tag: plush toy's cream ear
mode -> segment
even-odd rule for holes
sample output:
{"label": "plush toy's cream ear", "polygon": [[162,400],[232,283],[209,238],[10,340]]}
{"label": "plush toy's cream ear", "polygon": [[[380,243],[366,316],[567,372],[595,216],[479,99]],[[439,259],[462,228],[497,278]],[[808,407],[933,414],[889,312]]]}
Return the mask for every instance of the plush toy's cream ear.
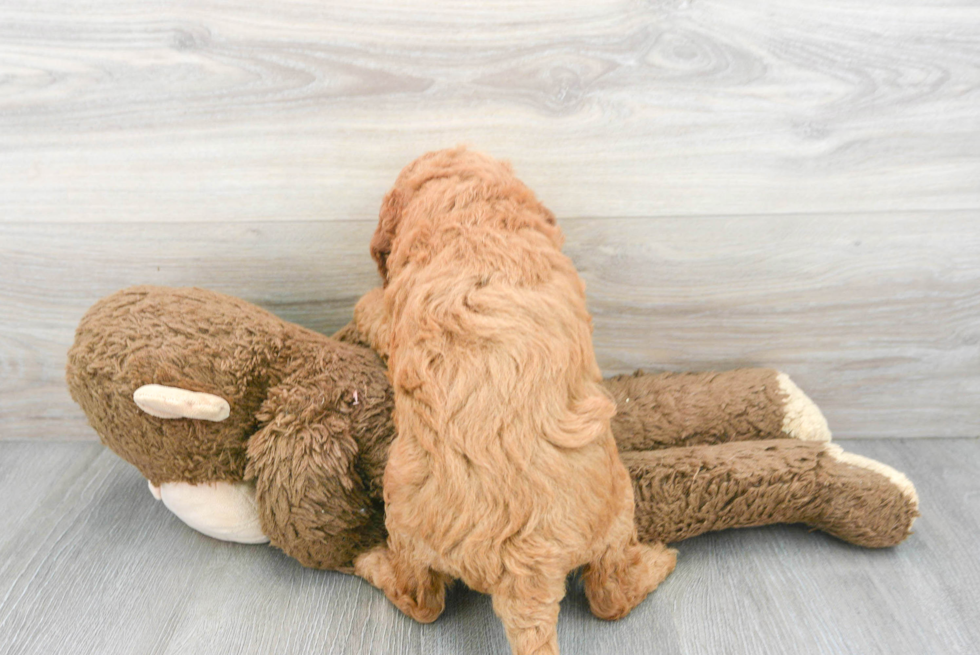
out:
{"label": "plush toy's cream ear", "polygon": [[215,395],[156,384],[140,386],[133,394],[133,398],[138,407],[146,413],[159,418],[170,419],[188,418],[218,422],[227,419],[230,414],[230,404],[225,400]]}

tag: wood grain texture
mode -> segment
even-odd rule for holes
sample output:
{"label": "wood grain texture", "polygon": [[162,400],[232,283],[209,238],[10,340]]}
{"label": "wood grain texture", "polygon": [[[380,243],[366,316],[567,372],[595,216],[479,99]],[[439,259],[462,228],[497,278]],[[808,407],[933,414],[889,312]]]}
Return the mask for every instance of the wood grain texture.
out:
{"label": "wood grain texture", "polygon": [[[354,577],[304,569],[272,548],[221,543],[189,530],[152,497],[136,470],[96,444],[2,442],[0,452],[0,514],[6,518],[0,538],[0,651],[7,655],[151,653],[155,654],[313,652],[329,655],[438,655],[506,652],[506,639],[486,597],[456,586],[450,594],[446,613],[433,625],[418,625],[397,612],[377,591]],[[874,653],[975,653],[980,634],[980,568],[975,553],[980,534],[980,441],[935,439],[844,442],[844,447],[903,469],[918,487],[923,509],[914,534],[898,548],[876,551],[864,550],[794,525],[713,533],[681,543],[678,568],[666,582],[622,622],[601,622],[591,616],[579,582],[573,582],[563,605],[558,629],[563,655],[626,653],[762,655],[866,655]]]}
{"label": "wood grain texture", "polygon": [[465,141],[514,161],[519,174],[563,217],[623,217],[960,209],[980,207],[980,5],[969,0],[836,0],[819,4],[800,0],[596,0],[479,2],[366,0],[362,2],[182,0],[105,0],[81,4],[57,0],[20,0],[0,5],[0,221],[239,221],[339,220],[374,217],[381,196],[400,167],[424,151]]}
{"label": "wood grain texture", "polygon": [[[596,352],[606,375],[639,368],[681,370],[729,369],[739,366],[773,366],[788,372],[823,409],[836,435],[847,437],[977,436],[980,424],[980,212],[722,218],[598,219],[561,220],[567,235],[565,248],[586,280],[590,309],[594,315]],[[278,222],[242,224],[0,224],[0,413],[0,438],[94,439],[79,410],[68,398],[63,379],[65,355],[80,317],[99,298],[131,284],[199,286],[246,298],[285,318],[327,334],[349,322],[356,299],[379,281],[366,247],[374,226],[368,222]]]}

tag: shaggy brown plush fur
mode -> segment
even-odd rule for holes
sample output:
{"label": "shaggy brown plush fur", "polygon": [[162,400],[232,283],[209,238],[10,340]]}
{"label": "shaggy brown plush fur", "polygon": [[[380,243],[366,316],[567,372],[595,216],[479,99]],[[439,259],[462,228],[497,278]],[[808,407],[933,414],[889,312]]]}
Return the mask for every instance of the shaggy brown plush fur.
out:
{"label": "shaggy brown plush fur", "polygon": [[559,251],[563,239],[552,216],[504,164],[478,153],[457,149],[426,154],[404,169],[384,203],[371,249],[385,282],[384,294],[370,293],[359,303],[354,319],[377,351],[386,355],[395,395],[394,418],[398,433],[391,447],[384,480],[388,544],[356,559],[355,571],[383,591],[400,609],[419,621],[432,621],[443,611],[445,583],[451,577],[490,595],[516,655],[558,653],[556,622],[568,572],[584,565],[585,590],[593,613],[608,620],[623,617],[674,569],[676,555],[662,545],[639,544],[633,519],[633,495],[627,471],[620,461],[609,423],[616,406],[601,388],[582,283],[570,260]]}
{"label": "shaggy brown plush fur", "polygon": [[[620,450],[646,450],[674,445],[705,445],[759,439],[758,435],[780,435],[785,417],[785,395],[776,381],[777,371],[770,369],[741,369],[732,372],[665,374],[653,377],[639,373],[617,376],[611,388],[619,411],[613,419],[613,430],[620,436],[619,443]],[[658,407],[658,412],[647,411],[652,406]]]}
{"label": "shaggy brown plush fur", "polygon": [[672,543],[710,531],[782,523],[803,523],[864,547],[885,547],[897,544],[906,538],[918,513],[917,497],[906,481],[897,484],[881,475],[840,457],[840,449],[833,444],[783,439],[722,444],[710,447],[697,446],[620,453],[630,471],[636,494],[636,522],[641,539],[652,537]]}
{"label": "shaggy brown plush fur", "polygon": [[[81,321],[67,362],[68,387],[104,443],[153,482],[242,482],[247,467],[256,482],[263,530],[274,544],[306,566],[351,571],[354,556],[385,541],[381,478],[394,428],[391,418],[393,398],[381,361],[362,346],[366,342],[352,323],[334,335],[347,346],[284,321],[247,302],[209,291],[145,286],[123,290],[96,303]],[[630,375],[605,380],[605,387],[619,403],[612,427],[635,488],[635,516],[641,540],[673,542],[711,530],[782,522],[805,523],[863,547],[888,547],[904,541],[917,514],[915,505],[885,475],[829,456],[826,443],[793,441],[777,428],[746,434],[734,426],[776,424],[761,418],[784,410],[774,370],[744,369],[723,373]],[[232,415],[223,422],[160,419],[141,412],[132,400],[133,390],[150,383],[162,383],[224,396],[232,403]],[[274,407],[269,393],[277,390],[289,364],[293,381],[315,395],[306,407]],[[250,445],[251,437],[272,423],[292,426],[258,447]],[[347,436],[356,444],[356,453],[349,462],[333,456],[351,446]],[[720,446],[692,445],[746,439],[757,439]],[[306,349],[337,356],[322,362]],[[782,447],[790,448],[791,458],[772,455]],[[335,400],[331,412],[319,398]],[[725,402],[710,402],[713,393],[719,393]],[[324,412],[304,411],[317,404]]]}

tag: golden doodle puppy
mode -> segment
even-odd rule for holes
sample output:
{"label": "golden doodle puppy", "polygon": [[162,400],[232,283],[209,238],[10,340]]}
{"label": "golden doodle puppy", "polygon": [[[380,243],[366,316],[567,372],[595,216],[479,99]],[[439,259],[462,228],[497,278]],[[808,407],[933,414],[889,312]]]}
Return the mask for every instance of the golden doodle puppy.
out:
{"label": "golden doodle puppy", "polygon": [[515,654],[558,653],[556,624],[568,572],[584,565],[585,590],[594,615],[606,619],[621,619],[673,570],[677,556],[662,544],[644,545],[637,541],[632,483],[620,460],[610,427],[615,405],[600,386],[600,372],[594,356],[583,284],[569,259],[560,252],[563,238],[553,216],[501,161],[461,148],[429,153],[406,167],[385,199],[370,248],[386,285],[362,298],[355,310],[356,325],[387,360],[395,394],[394,419],[399,433],[392,444],[384,479],[388,543],[357,558],[355,572],[382,590],[397,607],[420,622],[434,621],[444,609],[445,584],[455,577],[482,593],[489,593]]}

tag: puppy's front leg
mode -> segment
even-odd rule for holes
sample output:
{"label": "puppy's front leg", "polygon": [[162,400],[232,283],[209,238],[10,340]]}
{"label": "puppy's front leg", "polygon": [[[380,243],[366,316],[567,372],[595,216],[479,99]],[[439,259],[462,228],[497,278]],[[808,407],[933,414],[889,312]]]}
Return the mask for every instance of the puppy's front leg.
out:
{"label": "puppy's front leg", "polygon": [[379,287],[371,290],[358,301],[354,309],[354,323],[357,330],[370,345],[373,350],[381,357],[387,359],[390,339],[390,326],[389,317],[385,306],[384,289]]}

